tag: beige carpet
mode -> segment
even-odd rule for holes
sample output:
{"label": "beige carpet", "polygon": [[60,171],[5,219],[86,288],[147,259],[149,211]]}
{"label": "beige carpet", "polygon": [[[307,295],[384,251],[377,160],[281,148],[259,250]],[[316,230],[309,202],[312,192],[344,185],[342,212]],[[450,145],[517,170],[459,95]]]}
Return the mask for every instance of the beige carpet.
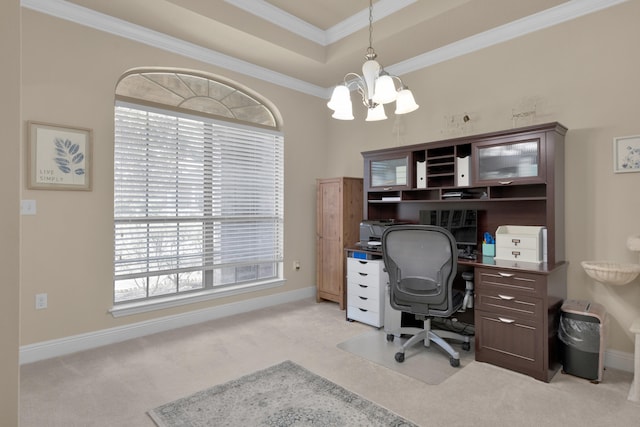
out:
{"label": "beige carpet", "polygon": [[[357,322],[348,322],[336,303],[316,303],[314,298],[254,311],[66,356],[21,366],[21,427],[109,427],[118,426],[153,427],[154,423],[146,413],[149,409],[287,360],[292,361],[346,389],[421,426],[473,427],[611,427],[640,425],[640,404],[626,400],[633,374],[606,369],[603,382],[597,385],[573,376],[558,374],[548,384],[517,373],[487,364],[473,361],[435,387],[341,349],[336,345],[376,329]],[[417,367],[416,377],[424,367]]]}
{"label": "beige carpet", "polygon": [[349,352],[399,373],[431,385],[437,385],[452,375],[457,373],[474,360],[473,341],[471,343],[471,351],[462,350],[460,344],[452,343],[454,349],[460,353],[460,367],[452,367],[449,362],[449,355],[433,343],[428,349],[419,343],[405,351],[405,361],[401,363],[396,362],[394,357],[396,353],[407,338],[395,338],[393,342],[387,342],[384,330],[373,330],[357,336],[338,344],[338,348]]}

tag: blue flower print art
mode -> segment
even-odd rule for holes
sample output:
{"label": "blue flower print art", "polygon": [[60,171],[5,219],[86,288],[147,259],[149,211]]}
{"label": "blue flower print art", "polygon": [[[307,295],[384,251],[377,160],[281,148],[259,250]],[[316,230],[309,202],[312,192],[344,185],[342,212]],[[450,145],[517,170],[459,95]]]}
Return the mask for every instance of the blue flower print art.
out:
{"label": "blue flower print art", "polygon": [[32,122],[33,129],[29,130],[32,137],[31,145],[32,169],[30,174],[31,188],[54,189],[89,190],[90,186],[89,159],[90,161],[92,132],[90,129],[68,128]]}

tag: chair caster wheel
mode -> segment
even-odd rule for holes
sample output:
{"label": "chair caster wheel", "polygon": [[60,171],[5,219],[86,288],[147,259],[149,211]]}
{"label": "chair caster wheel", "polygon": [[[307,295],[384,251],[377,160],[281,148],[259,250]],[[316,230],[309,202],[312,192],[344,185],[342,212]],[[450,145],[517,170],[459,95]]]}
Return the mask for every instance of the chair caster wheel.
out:
{"label": "chair caster wheel", "polygon": [[469,351],[471,347],[469,342],[463,342],[462,345],[462,349],[466,351]]}
{"label": "chair caster wheel", "polygon": [[393,342],[395,337],[393,334],[387,334],[386,336],[386,340],[389,342]]}
{"label": "chair caster wheel", "polygon": [[450,358],[450,365],[453,367],[459,367],[460,365],[460,360],[458,359]]}
{"label": "chair caster wheel", "polygon": [[395,354],[395,360],[400,363],[402,363],[404,361],[405,357],[404,353],[399,352]]}

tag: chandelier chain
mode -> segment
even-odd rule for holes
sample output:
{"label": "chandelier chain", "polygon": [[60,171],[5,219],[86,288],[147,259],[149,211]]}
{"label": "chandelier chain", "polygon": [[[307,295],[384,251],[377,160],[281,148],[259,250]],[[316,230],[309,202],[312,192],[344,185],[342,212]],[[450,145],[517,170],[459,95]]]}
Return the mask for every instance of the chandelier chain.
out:
{"label": "chandelier chain", "polygon": [[373,37],[372,39],[373,27],[373,6],[372,4],[373,0],[370,0],[369,15],[369,47],[372,51],[373,49],[372,44]]}
{"label": "chandelier chain", "polygon": [[373,0],[370,0],[369,13],[369,46],[366,53],[365,58],[367,60],[374,60],[377,56],[372,46],[373,42],[372,43],[373,38],[372,33],[373,35]]}

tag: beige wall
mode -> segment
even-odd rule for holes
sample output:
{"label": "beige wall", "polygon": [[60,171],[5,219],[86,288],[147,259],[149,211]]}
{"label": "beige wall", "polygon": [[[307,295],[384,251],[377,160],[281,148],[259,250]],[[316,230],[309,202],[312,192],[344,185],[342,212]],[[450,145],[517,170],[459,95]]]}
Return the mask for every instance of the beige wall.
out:
{"label": "beige wall", "polygon": [[[22,345],[30,344],[98,330],[257,296],[315,286],[314,242],[315,234],[315,178],[322,175],[325,168],[327,120],[319,119],[325,115],[324,102],[319,99],[140,44],[29,10],[23,9],[23,58],[22,85],[23,119],[90,128],[94,131],[93,191],[88,192],[27,190],[23,185],[22,198],[37,200],[37,215],[23,217],[22,230],[23,245],[20,252],[22,263],[21,303]],[[113,212],[113,126],[114,88],[119,77],[128,69],[142,66],[161,66],[195,69],[225,76],[251,88],[275,104],[283,116],[285,140],[285,285],[271,290],[220,299],[194,305],[115,319],[106,311],[112,306]],[[34,299],[36,293],[48,293],[48,309],[34,310]],[[302,268],[297,273],[292,269],[293,259],[300,260]]]}
{"label": "beige wall", "polygon": [[0,425],[7,426],[18,425],[19,391],[19,370],[18,361],[19,339],[19,250],[20,244],[19,237],[20,221],[19,210],[21,126],[20,117],[20,0],[9,0],[0,3],[0,53],[2,57],[2,77],[0,85],[3,98],[0,104],[0,127],[2,131],[0,166],[0,198],[0,271],[2,271],[2,296],[0,300],[0,406]]}
{"label": "beige wall", "polygon": [[[589,280],[578,264],[583,259],[609,259],[628,263],[639,259],[625,248],[625,240],[628,234],[640,234],[639,209],[638,187],[640,174],[612,174],[612,137],[639,134],[637,75],[640,63],[633,40],[640,40],[640,29],[632,18],[640,15],[640,2],[633,1],[403,76],[415,94],[422,109],[397,121],[392,112],[386,123],[364,123],[362,115],[352,122],[329,121],[325,101],[216,67],[27,10],[23,10],[22,119],[88,127],[94,129],[94,184],[92,192],[32,191],[23,186],[21,198],[37,200],[37,216],[22,217],[21,275],[21,345],[26,345],[252,297],[246,295],[114,320],[107,312],[112,299],[112,197],[113,91],[118,77],[128,69],[141,66],[162,66],[192,68],[222,75],[254,89],[278,106],[285,121],[285,256],[286,286],[269,293],[314,285],[315,177],[362,176],[361,151],[510,128],[513,109],[520,111],[536,103],[535,123],[558,121],[570,128],[567,138],[567,258],[570,263],[568,282],[570,297],[593,300],[604,304],[612,315],[610,349],[632,352],[629,323],[640,314],[640,281],[622,288],[606,288]],[[41,292],[49,293],[49,309],[34,311],[34,295]],[[465,112],[473,119],[464,127],[455,121]],[[301,272],[291,270],[292,260],[301,260]]]}
{"label": "beige wall", "polygon": [[[629,330],[632,321],[640,316],[640,277],[625,287],[605,287],[588,278],[579,264],[584,260],[608,260],[627,263],[638,263],[640,254],[631,252],[626,247],[627,236],[640,234],[640,173],[613,174],[612,141],[616,136],[640,135],[640,84],[638,78],[640,59],[638,53],[640,0],[626,3],[488,48],[401,77],[415,93],[420,109],[396,121],[388,108],[389,120],[376,123],[332,121],[330,127],[329,174],[362,174],[362,160],[356,153],[373,149],[438,140],[461,135],[488,132],[512,127],[512,111],[524,111],[535,104],[537,113],[533,123],[558,121],[569,128],[566,140],[566,232],[569,297],[602,303],[610,314],[609,349],[633,353],[633,338]],[[472,120],[465,125],[459,119],[466,113]],[[353,113],[365,113],[356,105]],[[520,120],[520,125],[528,124],[528,120]]]}

